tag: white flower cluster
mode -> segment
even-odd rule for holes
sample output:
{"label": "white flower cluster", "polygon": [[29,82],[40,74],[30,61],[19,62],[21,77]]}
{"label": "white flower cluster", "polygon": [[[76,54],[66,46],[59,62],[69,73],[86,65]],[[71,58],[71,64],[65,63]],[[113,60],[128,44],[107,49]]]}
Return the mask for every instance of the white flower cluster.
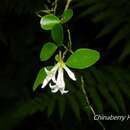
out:
{"label": "white flower cluster", "polygon": [[[69,90],[65,90],[65,84],[64,77],[64,73],[63,71],[65,70],[71,79],[75,81],[76,79],[74,73],[67,67],[63,61],[61,62],[62,61],[58,62],[49,72],[46,67],[45,70],[45,71],[47,75],[43,82],[42,87],[43,89],[49,82],[49,87],[51,88],[51,92],[54,93],[58,92],[58,89],[61,93],[62,94],[69,92],[67,91]],[[51,80],[52,82],[52,83],[50,82]],[[54,85],[51,84],[53,83]],[[57,73],[57,77],[56,75]]]}

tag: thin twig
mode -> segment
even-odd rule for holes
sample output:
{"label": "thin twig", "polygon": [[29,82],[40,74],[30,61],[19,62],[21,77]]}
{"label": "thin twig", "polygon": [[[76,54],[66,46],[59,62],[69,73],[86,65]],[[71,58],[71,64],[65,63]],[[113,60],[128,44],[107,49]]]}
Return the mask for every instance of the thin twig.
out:
{"label": "thin twig", "polygon": [[69,49],[69,48],[64,45],[63,46],[65,50],[63,53],[63,55],[62,59],[64,60],[65,56],[66,56],[67,52],[70,52],[72,55],[73,51]]}
{"label": "thin twig", "polygon": [[[90,103],[86,92],[84,86],[84,80],[82,75],[81,78],[81,85],[82,91],[84,95],[88,106],[91,110],[94,116],[96,115],[96,114],[93,108]],[[100,124],[103,129],[104,130],[105,130],[105,128],[101,121],[99,120],[97,120],[99,124]]]}
{"label": "thin twig", "polygon": [[38,16],[39,18],[43,17],[37,12],[35,12],[36,16]]}
{"label": "thin twig", "polygon": [[67,1],[64,11],[68,9],[70,4],[72,0],[67,0]]}
{"label": "thin twig", "polygon": [[67,48],[63,53],[62,61],[63,60],[64,60],[65,57],[68,51]]}
{"label": "thin twig", "polygon": [[71,49],[72,45],[71,34],[69,29],[67,29],[68,37],[68,46],[64,46],[66,45],[62,46],[65,48],[65,51],[64,51],[62,59],[64,59],[66,54],[67,54],[67,52],[73,53],[72,48]]}
{"label": "thin twig", "polygon": [[69,42],[68,46],[71,51],[72,44],[71,35],[71,34],[69,29],[67,29],[68,35],[68,39],[69,41],[68,44]]}
{"label": "thin twig", "polygon": [[44,16],[39,14],[42,13],[50,14],[48,13],[53,12],[53,10],[40,10],[34,13],[36,14],[36,15],[41,18],[41,17]]}
{"label": "thin twig", "polygon": [[55,0],[54,7],[54,14],[55,16],[56,12],[58,0]]}

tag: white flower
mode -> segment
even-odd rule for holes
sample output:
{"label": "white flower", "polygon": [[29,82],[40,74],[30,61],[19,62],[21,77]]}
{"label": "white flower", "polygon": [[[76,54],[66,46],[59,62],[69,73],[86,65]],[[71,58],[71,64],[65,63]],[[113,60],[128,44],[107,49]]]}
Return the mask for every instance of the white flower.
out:
{"label": "white flower", "polygon": [[[64,74],[63,70],[64,72],[64,68],[65,70],[69,76],[72,80],[76,80],[74,73],[65,65],[66,64],[62,62],[64,61],[61,61],[59,62],[49,71],[45,68],[45,73],[46,71],[47,75],[43,82],[42,87],[43,89],[49,82],[50,89],[51,87],[51,92],[54,93],[58,92],[58,89],[61,93],[62,94],[69,92],[67,91],[69,90],[65,90]],[[52,83],[50,82],[51,80],[52,82]],[[56,75],[57,73],[57,77]]]}

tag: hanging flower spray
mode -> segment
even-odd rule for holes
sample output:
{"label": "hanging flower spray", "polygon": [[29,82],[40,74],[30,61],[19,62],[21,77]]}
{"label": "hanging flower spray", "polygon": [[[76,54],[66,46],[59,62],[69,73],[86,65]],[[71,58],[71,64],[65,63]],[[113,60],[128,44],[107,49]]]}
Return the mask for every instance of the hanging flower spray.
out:
{"label": "hanging flower spray", "polygon": [[[100,57],[100,55],[98,51],[86,48],[80,48],[75,51],[72,51],[72,47],[71,34],[69,28],[65,29],[64,24],[66,24],[72,18],[73,14],[73,10],[69,8],[71,1],[72,0],[68,0],[66,4],[65,8],[63,12],[60,16],[56,16],[57,5],[58,1],[56,0],[55,0],[51,9],[43,10],[38,12],[37,15],[40,16],[40,24],[42,29],[45,30],[50,30],[52,39],[51,43],[50,41],[44,44],[42,48],[40,53],[40,57],[41,61],[46,61],[50,59],[55,53],[55,52],[59,52],[55,57],[56,64],[50,67],[51,69],[48,70],[47,67],[42,68],[39,72],[36,79],[33,88],[34,92],[41,83],[41,88],[48,86],[51,88],[51,93],[55,93],[59,91],[63,94],[68,93],[69,90],[66,90],[65,87],[64,75],[64,71],[66,71],[69,77],[74,81],[76,81],[76,76],[72,70],[69,68],[76,69],[84,69],[91,66],[92,65],[97,62]],[[40,14],[40,12],[43,12],[47,14],[43,16],[39,15]],[[66,59],[66,58],[67,53],[68,54],[70,55],[66,61],[63,60]],[[63,37],[65,32],[68,34],[67,37]],[[67,43],[63,42],[67,40]],[[79,63],[79,59],[81,59],[80,61]]]}
{"label": "hanging flower spray", "polygon": [[[73,10],[69,7],[72,0],[67,0],[65,7],[62,14],[59,16],[55,15],[57,14],[57,10],[58,0],[55,0],[52,4],[52,6],[49,10],[48,6],[47,9],[38,11],[37,14],[41,19],[40,20],[40,25],[43,30],[49,30],[51,33],[52,41],[45,43],[44,44],[41,50],[40,54],[40,58],[41,62],[49,60],[55,53],[55,52],[59,52],[58,53],[55,57],[54,61],[56,61],[56,63],[52,65],[49,65],[44,67],[39,71],[33,86],[33,91],[35,91],[39,85],[42,89],[48,86],[50,87],[52,93],[60,92],[62,95],[67,93],[70,91],[65,88],[65,82],[64,71],[67,73],[70,79],[76,82],[76,77],[75,73],[71,70],[71,68],[76,70],[77,69],[84,69],[89,67],[96,63],[99,59],[100,55],[98,51],[86,48],[80,48],[74,51],[73,51],[72,47],[72,43],[70,29],[64,27],[64,23],[65,24],[72,18],[73,14]],[[87,94],[84,87],[84,80],[82,74],[81,77],[81,88],[84,96],[86,100],[86,104],[90,109],[94,116],[95,115],[95,111],[94,110],[90,104]],[[98,123],[102,126],[103,130],[105,130],[105,129],[102,123],[98,120]],[[67,37],[63,37],[65,32],[68,34]],[[41,17],[40,13],[45,13],[45,15]],[[67,59],[66,57],[67,54]]]}

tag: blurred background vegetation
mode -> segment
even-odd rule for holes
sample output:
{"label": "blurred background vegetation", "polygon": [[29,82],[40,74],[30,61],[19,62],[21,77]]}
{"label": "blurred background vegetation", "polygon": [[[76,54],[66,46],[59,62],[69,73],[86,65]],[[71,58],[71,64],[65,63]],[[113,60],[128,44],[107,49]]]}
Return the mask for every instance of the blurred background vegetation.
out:
{"label": "blurred background vegetation", "polygon": [[[0,112],[0,130],[14,130],[18,129],[21,130],[25,129],[36,130],[44,130],[56,129],[67,130],[65,129],[77,130],[81,129],[99,130],[103,128],[97,122],[93,120],[93,115],[87,106],[85,98],[81,90],[81,84],[80,80],[75,83],[70,81],[67,78],[67,87],[70,91],[69,94],[62,96],[59,94],[54,94],[50,93],[49,88],[42,90],[40,88],[34,94],[32,91],[32,87],[39,69],[49,63],[42,63],[41,64],[39,57],[39,53],[42,46],[50,38],[48,32],[42,30],[39,23],[40,19],[35,13],[39,10],[45,9],[45,6],[50,4],[54,0],[21,0],[5,0],[0,2],[0,77],[0,99],[1,103]],[[85,83],[85,88],[92,106],[96,113],[100,113],[118,115],[127,115],[130,111],[130,107],[129,103],[130,99],[130,60],[129,62],[130,54],[130,1],[128,0],[83,0],[73,0],[71,6],[74,11],[74,18],[67,24],[71,30],[72,34],[73,48],[76,49],[80,47],[85,47],[98,50],[101,54],[101,58],[99,62],[92,67],[78,72],[74,70],[77,76],[81,73],[84,77]],[[103,123],[107,129],[115,130],[116,129],[128,130],[130,126],[129,121],[122,122],[118,121],[103,121]],[[65,2],[59,0],[58,7],[59,13],[62,12]]]}

